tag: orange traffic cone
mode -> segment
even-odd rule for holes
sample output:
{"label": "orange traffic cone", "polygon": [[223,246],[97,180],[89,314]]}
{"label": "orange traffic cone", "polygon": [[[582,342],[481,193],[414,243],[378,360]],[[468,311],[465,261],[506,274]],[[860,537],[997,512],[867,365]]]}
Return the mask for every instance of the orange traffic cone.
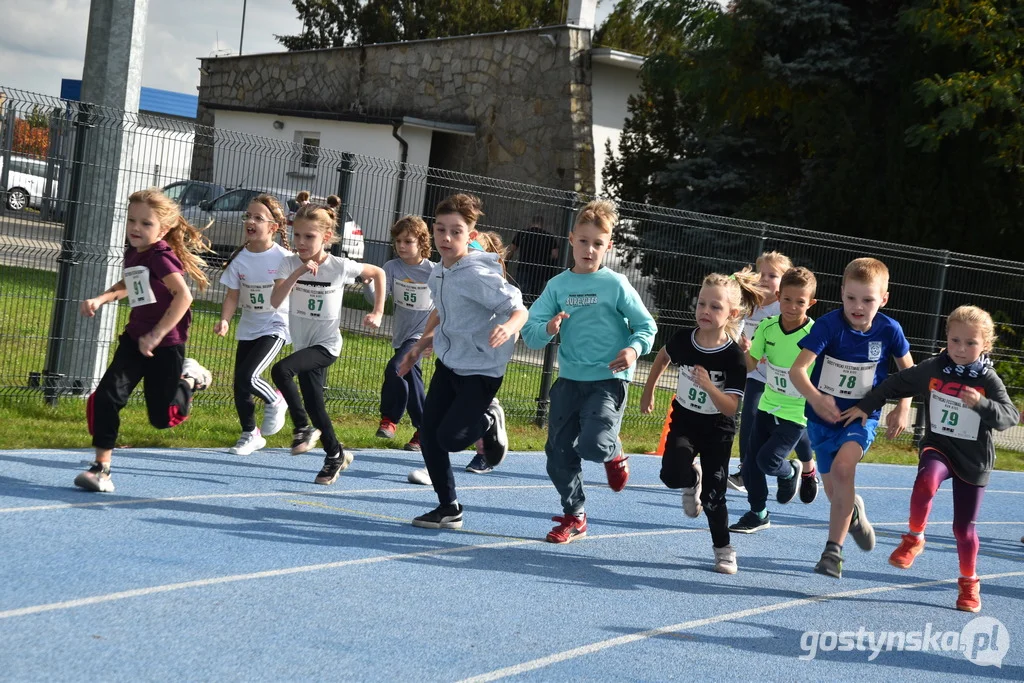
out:
{"label": "orange traffic cone", "polygon": [[673,394],[666,417],[664,421],[657,449],[646,454],[663,456],[669,431],[671,410],[672,410],[672,404],[677,396]]}

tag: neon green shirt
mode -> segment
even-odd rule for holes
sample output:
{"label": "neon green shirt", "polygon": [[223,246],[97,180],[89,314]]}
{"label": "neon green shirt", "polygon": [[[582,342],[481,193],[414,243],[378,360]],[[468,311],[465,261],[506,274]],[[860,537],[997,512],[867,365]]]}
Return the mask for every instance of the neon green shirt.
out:
{"label": "neon green shirt", "polygon": [[782,328],[780,315],[765,319],[759,324],[754,335],[749,352],[752,357],[759,360],[763,358],[767,361],[765,368],[766,381],[765,390],[758,405],[758,409],[785,420],[806,426],[805,407],[805,400],[793,385],[789,377],[789,371],[801,350],[797,343],[810,332],[814,321],[809,318],[803,326],[787,332]]}

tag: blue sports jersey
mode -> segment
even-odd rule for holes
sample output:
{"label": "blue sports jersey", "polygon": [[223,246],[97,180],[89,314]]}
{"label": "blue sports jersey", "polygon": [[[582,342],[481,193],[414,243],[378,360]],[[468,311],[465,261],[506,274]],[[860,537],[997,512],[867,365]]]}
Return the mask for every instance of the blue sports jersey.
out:
{"label": "blue sports jersey", "polygon": [[[840,412],[854,406],[876,385],[888,377],[889,357],[900,358],[909,353],[909,344],[899,323],[880,312],[875,316],[870,329],[865,332],[854,330],[846,320],[842,308],[827,314],[816,320],[809,334],[799,341],[798,346],[816,354],[817,358],[811,376],[812,384],[821,392],[833,396]],[[828,426],[833,426],[819,418],[809,403],[804,407],[808,420]],[[880,416],[880,410],[876,410],[869,417],[877,420]]]}

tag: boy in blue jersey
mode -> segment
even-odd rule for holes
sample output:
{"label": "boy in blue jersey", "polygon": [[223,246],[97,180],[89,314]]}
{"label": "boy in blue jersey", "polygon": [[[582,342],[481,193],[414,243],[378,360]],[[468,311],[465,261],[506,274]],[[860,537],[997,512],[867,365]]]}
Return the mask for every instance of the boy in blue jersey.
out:
{"label": "boy in blue jersey", "polygon": [[562,338],[558,349],[559,377],[551,388],[548,438],[545,446],[548,473],[561,497],[564,516],[552,518],[559,524],[545,537],[551,543],[567,543],[586,534],[587,528],[582,481],[582,459],[604,463],[609,485],[616,493],[625,487],[630,472],[618,436],[628,395],[628,387],[637,358],[651,350],[657,327],[636,291],[623,276],[601,266],[603,258],[611,244],[612,229],[618,218],[614,205],[605,199],[588,203],[579,214],[569,238],[574,259],[573,268],[552,278],[530,310],[528,321],[521,331],[524,342],[532,348],[542,348],[560,333]]}
{"label": "boy in blue jersey", "polygon": [[[881,411],[873,412],[865,422],[844,426],[840,420],[841,412],[857,404],[872,388],[888,376],[888,358],[893,357],[898,368],[905,369],[913,365],[908,343],[898,322],[879,312],[888,300],[888,268],[875,258],[860,258],[850,262],[844,271],[842,290],[842,309],[830,312],[817,320],[808,335],[799,342],[801,350],[790,371],[791,382],[806,399],[807,432],[816,455],[825,490],[831,504],[828,542],[814,571],[840,579],[843,562],[842,547],[848,531],[863,550],[872,550],[875,543],[874,531],[866,515],[863,499],[855,493],[855,468],[874,440]],[[908,426],[910,399],[903,399],[887,417],[887,436],[894,439]]]}

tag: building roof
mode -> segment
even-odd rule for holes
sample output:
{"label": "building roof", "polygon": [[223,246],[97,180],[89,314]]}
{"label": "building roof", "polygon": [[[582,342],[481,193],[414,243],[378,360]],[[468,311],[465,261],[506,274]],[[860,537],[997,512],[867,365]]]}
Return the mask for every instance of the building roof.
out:
{"label": "building roof", "polygon": [[[193,120],[197,117],[198,95],[192,95],[148,87],[141,87],[139,112],[159,115],[180,117]],[[65,79],[61,83],[61,99],[76,101],[80,101],[82,83],[80,79]]]}

